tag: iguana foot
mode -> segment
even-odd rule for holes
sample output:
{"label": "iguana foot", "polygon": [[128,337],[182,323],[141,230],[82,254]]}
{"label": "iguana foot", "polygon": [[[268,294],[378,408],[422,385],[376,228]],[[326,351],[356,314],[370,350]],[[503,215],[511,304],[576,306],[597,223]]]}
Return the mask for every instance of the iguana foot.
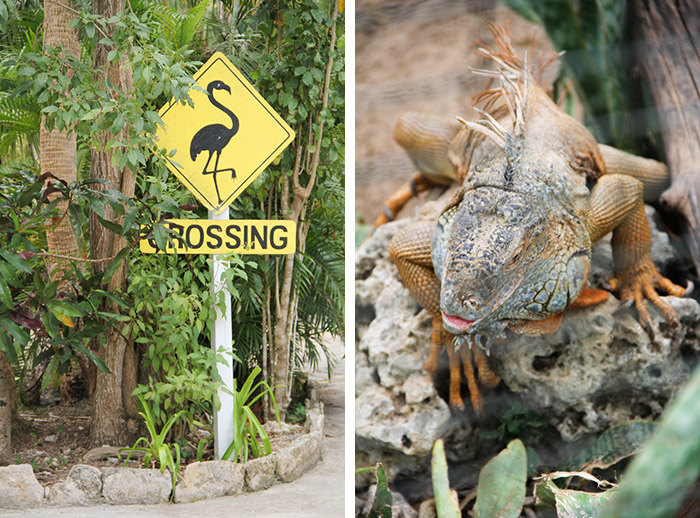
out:
{"label": "iguana foot", "polygon": [[[470,395],[470,400],[474,410],[478,415],[483,409],[483,397],[476,381],[474,370],[474,364],[476,364],[479,379],[481,383],[485,388],[489,389],[494,387],[500,382],[500,378],[491,370],[488,364],[488,359],[479,346],[474,343],[474,340],[470,340],[471,346],[463,345],[459,350],[465,379],[466,379]],[[459,379],[460,375],[458,369],[454,374],[451,368],[451,377],[454,376]],[[461,404],[461,396],[459,400]]]}
{"label": "iguana foot", "polygon": [[622,303],[633,300],[639,316],[639,320],[643,327],[650,330],[652,321],[645,302],[645,298],[649,300],[662,311],[667,321],[676,328],[679,324],[679,318],[677,313],[669,304],[662,300],[656,290],[660,289],[673,296],[681,297],[686,293],[686,289],[674,283],[660,274],[650,258],[639,264],[624,270],[619,273],[617,277],[610,280],[609,285],[613,291],[619,290]]}

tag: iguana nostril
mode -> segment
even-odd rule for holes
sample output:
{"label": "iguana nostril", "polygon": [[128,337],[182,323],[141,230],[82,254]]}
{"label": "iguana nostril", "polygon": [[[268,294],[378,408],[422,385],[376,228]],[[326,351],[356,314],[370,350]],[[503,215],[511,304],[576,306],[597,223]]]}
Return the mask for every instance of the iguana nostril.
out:
{"label": "iguana nostril", "polygon": [[475,311],[479,309],[481,305],[480,301],[475,297],[468,297],[463,300],[463,304],[466,308],[470,310]]}

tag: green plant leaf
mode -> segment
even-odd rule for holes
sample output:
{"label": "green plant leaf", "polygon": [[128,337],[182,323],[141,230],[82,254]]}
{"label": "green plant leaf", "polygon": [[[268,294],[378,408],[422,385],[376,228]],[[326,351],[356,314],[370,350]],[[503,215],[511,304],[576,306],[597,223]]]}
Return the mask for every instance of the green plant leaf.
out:
{"label": "green plant leaf", "polygon": [[553,480],[560,479],[569,479],[573,477],[579,477],[595,483],[600,487],[611,486],[608,482],[600,480],[585,472],[565,472],[561,471],[545,475],[535,487],[535,493],[537,497],[537,508],[541,509],[554,504],[557,512],[557,518],[599,518],[605,505],[610,499],[617,489],[613,487],[603,492],[588,492],[559,488]]}
{"label": "green plant leaf", "polygon": [[373,504],[370,512],[367,518],[392,518],[392,509],[391,507],[393,499],[388,484],[384,469],[381,463],[377,463],[376,468],[377,487]]}
{"label": "green plant leaf", "polygon": [[560,466],[561,471],[585,471],[590,472],[594,468],[604,469],[634,454],[644,446],[658,426],[657,423],[641,420],[635,420],[614,426],[602,434],[591,443],[569,460]]}
{"label": "green plant leaf", "polygon": [[479,518],[488,518],[497,516],[503,518],[518,518],[521,513],[525,496],[527,472],[527,455],[524,445],[518,438],[508,444],[506,448],[483,467],[479,475],[476,502],[474,508],[474,517]]}

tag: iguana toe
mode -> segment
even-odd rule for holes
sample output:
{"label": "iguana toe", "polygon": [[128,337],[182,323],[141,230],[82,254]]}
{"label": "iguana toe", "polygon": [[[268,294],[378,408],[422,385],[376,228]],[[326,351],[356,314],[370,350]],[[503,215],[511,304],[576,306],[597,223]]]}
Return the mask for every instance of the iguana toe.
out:
{"label": "iguana toe", "polygon": [[461,356],[464,375],[469,389],[471,403],[475,413],[479,414],[483,409],[483,397],[478,386],[475,378],[473,362],[472,361],[472,350],[476,350],[466,347],[461,347],[459,351]]}
{"label": "iguana toe", "polygon": [[687,290],[664,277],[660,274],[650,259],[635,267],[625,270],[608,282],[612,290],[619,290],[622,303],[633,300],[639,316],[640,324],[648,330],[652,324],[652,320],[646,304],[646,300],[652,302],[663,314],[668,323],[674,327],[679,326],[679,318],[676,310],[660,297],[657,290],[661,290],[673,296],[681,297],[685,295]]}
{"label": "iguana toe", "polygon": [[485,388],[490,389],[496,386],[500,382],[500,378],[492,371],[489,365],[487,357],[479,347],[473,349],[473,358],[477,368],[479,380]]}

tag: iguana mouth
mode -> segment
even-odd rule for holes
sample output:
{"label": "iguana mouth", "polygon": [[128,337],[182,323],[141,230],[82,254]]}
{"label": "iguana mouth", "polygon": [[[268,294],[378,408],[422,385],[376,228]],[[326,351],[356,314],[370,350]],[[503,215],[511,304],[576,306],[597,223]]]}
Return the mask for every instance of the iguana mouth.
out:
{"label": "iguana mouth", "polygon": [[477,321],[471,320],[466,320],[461,318],[457,316],[450,315],[444,312],[442,314],[445,323],[461,332],[465,332]]}

